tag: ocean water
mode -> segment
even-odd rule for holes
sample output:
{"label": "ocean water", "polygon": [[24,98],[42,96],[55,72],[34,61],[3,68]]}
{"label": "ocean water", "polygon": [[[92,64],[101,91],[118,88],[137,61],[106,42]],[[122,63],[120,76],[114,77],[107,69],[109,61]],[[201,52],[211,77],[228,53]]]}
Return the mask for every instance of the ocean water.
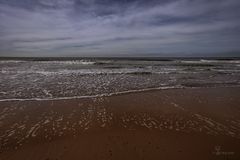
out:
{"label": "ocean water", "polygon": [[125,58],[121,59],[118,58],[108,59],[101,58],[97,59],[91,59],[88,58],[84,59],[28,59],[12,60],[0,59],[0,101],[19,100],[28,100],[35,99],[39,100],[50,99],[56,99],[90,97],[109,95],[131,92],[137,92],[147,90],[175,88],[210,87],[231,87],[240,86],[240,59],[234,59],[227,60],[207,59],[153,59],[129,59]]}

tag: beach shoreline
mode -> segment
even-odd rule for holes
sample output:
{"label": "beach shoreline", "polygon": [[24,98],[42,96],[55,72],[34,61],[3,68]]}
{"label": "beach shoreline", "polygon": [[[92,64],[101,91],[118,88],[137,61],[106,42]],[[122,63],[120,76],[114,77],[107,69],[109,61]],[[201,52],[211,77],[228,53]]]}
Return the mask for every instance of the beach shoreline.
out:
{"label": "beach shoreline", "polygon": [[166,159],[220,159],[228,157],[228,159],[239,159],[240,155],[240,110],[239,106],[240,102],[240,87],[219,87],[215,88],[171,89],[139,92],[103,97],[76,99],[45,101],[20,101],[0,102],[0,158],[4,160],[25,159],[64,159],[157,159],[161,158]]}

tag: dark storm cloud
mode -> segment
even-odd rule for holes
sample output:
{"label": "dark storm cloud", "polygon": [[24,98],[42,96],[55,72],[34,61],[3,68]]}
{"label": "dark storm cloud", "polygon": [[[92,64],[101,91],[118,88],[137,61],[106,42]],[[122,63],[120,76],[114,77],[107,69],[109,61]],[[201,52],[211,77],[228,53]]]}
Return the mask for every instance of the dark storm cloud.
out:
{"label": "dark storm cloud", "polygon": [[90,55],[99,56],[128,54],[132,56],[144,53],[169,53],[169,56],[187,53],[191,54],[196,53],[209,53],[233,51],[240,51],[240,24],[239,20],[240,16],[240,1],[236,0],[211,0],[213,1],[202,0],[98,0],[0,0],[0,56],[74,56],[92,56]]}

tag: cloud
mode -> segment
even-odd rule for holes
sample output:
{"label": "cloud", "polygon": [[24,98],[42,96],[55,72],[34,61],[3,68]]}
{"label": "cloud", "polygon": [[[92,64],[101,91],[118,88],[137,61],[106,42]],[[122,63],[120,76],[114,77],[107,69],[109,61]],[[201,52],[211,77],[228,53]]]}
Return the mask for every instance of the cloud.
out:
{"label": "cloud", "polygon": [[102,0],[37,0],[33,1],[27,0],[18,1],[14,0],[0,2],[0,55],[23,56],[21,55],[34,56],[80,56],[84,55],[91,56],[101,56],[111,55],[116,56],[121,54],[133,56],[142,53],[160,53],[169,53],[169,55],[183,55],[184,53],[217,52],[225,52],[233,50],[240,50],[239,44],[240,40],[240,23],[238,20],[240,16],[239,8],[240,4],[239,0],[214,0],[210,2],[206,0],[166,0],[161,2],[154,0],[145,1],[141,0],[124,1]]}

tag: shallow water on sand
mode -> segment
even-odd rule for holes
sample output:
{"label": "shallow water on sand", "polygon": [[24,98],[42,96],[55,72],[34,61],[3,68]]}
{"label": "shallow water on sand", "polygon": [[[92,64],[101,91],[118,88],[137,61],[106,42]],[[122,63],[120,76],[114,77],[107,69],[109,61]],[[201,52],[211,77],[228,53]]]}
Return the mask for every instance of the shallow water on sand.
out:
{"label": "shallow water on sand", "polygon": [[[224,137],[228,139],[235,139],[240,142],[240,123],[239,92],[240,88],[227,88],[192,89],[177,89],[158,91],[145,92],[107,97],[64,100],[44,101],[16,101],[0,102],[0,153],[5,150],[18,149],[19,147],[26,146],[31,143],[37,143],[50,142],[53,140],[76,137],[80,137],[84,134],[94,133],[96,135],[103,132],[107,132],[111,133],[112,131],[125,133],[131,131],[139,132],[144,131],[149,134],[153,132],[166,133],[184,134],[189,136],[198,135],[216,137]],[[139,141],[143,140],[140,137]]]}

